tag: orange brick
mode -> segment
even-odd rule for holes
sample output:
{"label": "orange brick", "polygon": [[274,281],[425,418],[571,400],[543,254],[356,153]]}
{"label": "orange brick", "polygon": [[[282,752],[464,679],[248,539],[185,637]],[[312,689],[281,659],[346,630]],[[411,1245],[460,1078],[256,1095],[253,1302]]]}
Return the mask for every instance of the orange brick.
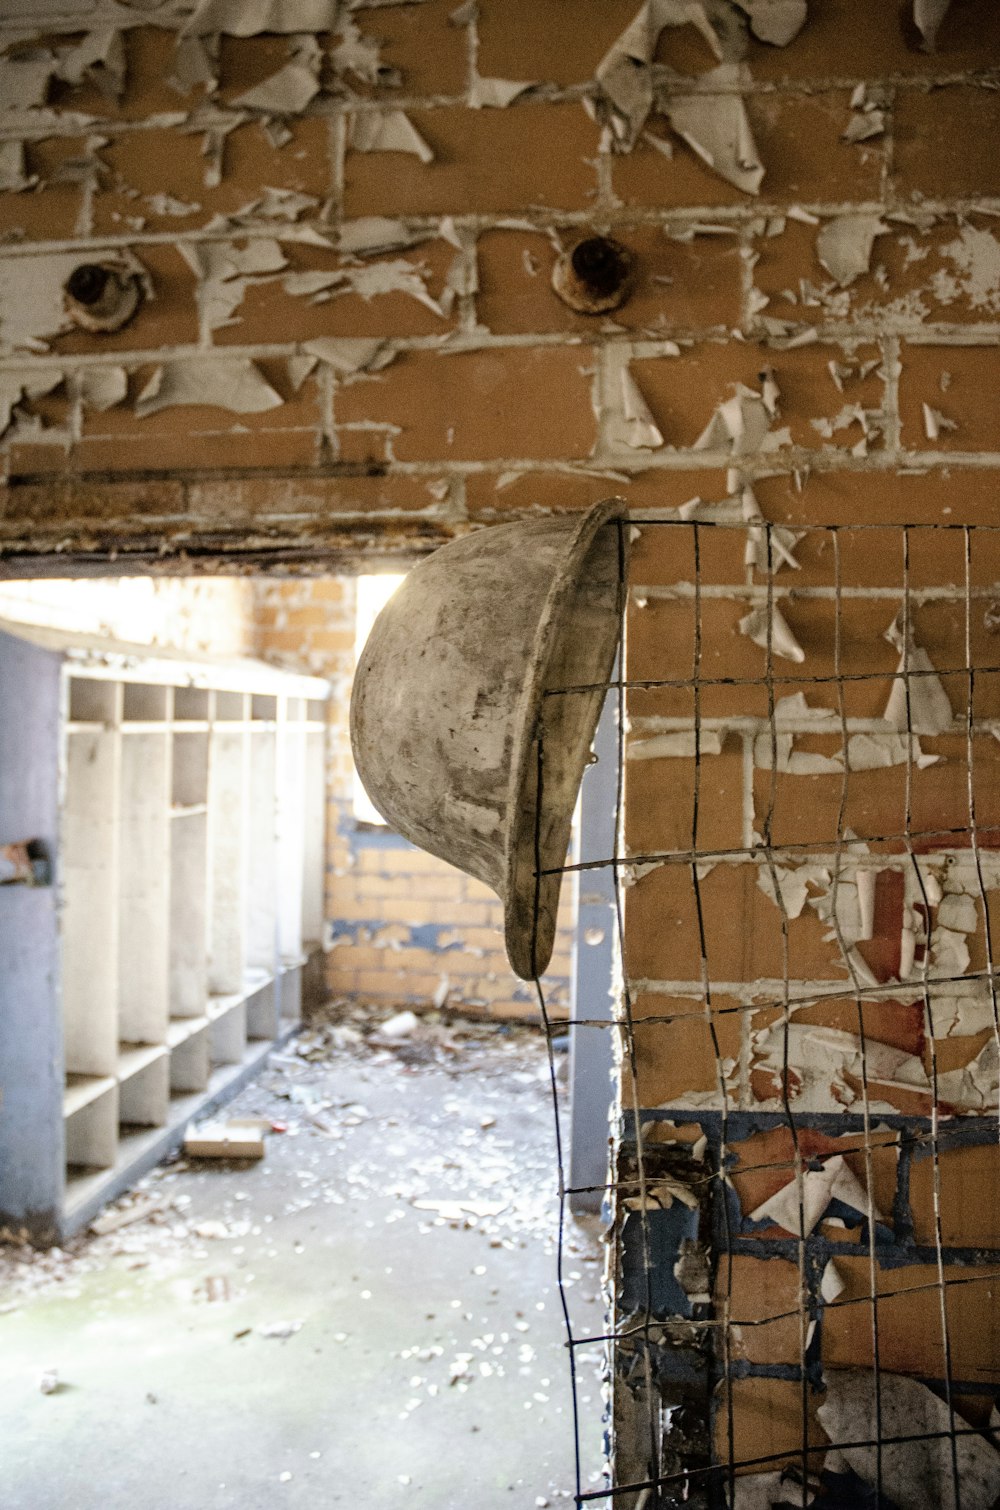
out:
{"label": "orange brick", "polygon": [[448,214],[459,205],[464,213],[516,211],[535,206],[569,209],[586,209],[595,191],[595,172],[592,162],[597,153],[598,129],[578,104],[523,104],[502,110],[450,108],[407,111],[413,124],[435,153],[435,161],[425,165],[412,154],[348,152],[345,167],[344,211],[349,216],[380,214]]}
{"label": "orange brick", "polygon": [[589,81],[609,47],[635,18],[635,7],[630,0],[548,0],[543,8],[527,0],[484,0],[479,9],[479,69],[484,76],[545,81],[565,85]]}
{"label": "orange brick", "polygon": [[823,1397],[809,1389],[804,1402],[801,1385],[796,1381],[763,1377],[746,1377],[721,1386],[715,1412],[715,1460],[726,1465],[731,1460],[744,1466],[736,1471],[772,1473],[786,1463],[802,1463],[803,1435],[812,1451],[810,1469],[819,1472],[826,1450],[827,1438],[816,1418],[816,1409]]}
{"label": "orange brick", "polygon": [[51,181],[65,161],[83,156],[86,151],[86,138],[54,137],[25,143],[25,173],[38,179],[37,187],[17,193],[0,193],[0,233],[4,238],[32,241],[59,240],[71,237],[76,233],[83,208],[83,190],[77,182],[55,183]]}
{"label": "orange brick", "polygon": [[[609,317],[617,324],[633,331],[670,332],[731,327],[739,322],[741,305],[741,267],[738,247],[727,238],[702,237],[689,244],[668,239],[659,227],[615,225],[610,233],[635,256],[635,282],[627,301]],[[496,231],[483,234],[478,241],[480,288],[477,304],[480,320],[494,333],[592,331],[602,323],[599,318],[576,314],[555,295],[550,280],[557,253],[545,234],[519,231]],[[565,244],[570,246],[580,235],[579,229],[562,233]]]}
{"label": "orange brick", "polygon": [[[206,187],[202,137],[171,129],[153,128],[126,132],[113,138],[100,152],[110,171],[110,181],[94,197],[94,224],[96,234],[120,233],[130,217],[143,217],[145,229],[171,232],[202,226],[215,215],[233,215],[260,197],[262,185],[295,190],[322,200],[331,188],[328,122],[320,118],[300,118],[289,121],[292,138],[283,148],[273,148],[258,123],[248,124],[231,131],[225,140],[222,182],[215,188]],[[156,215],[146,197],[162,192],[198,208],[187,218]]]}
{"label": "orange brick", "polygon": [[[780,236],[762,237],[757,243],[759,258],[753,273],[755,286],[772,300],[767,314],[807,324],[856,320],[892,328],[909,327],[922,320],[968,323],[994,320],[1000,310],[1000,284],[973,275],[973,259],[999,255],[994,223],[985,218],[956,219],[927,228],[893,227],[875,240],[869,273],[858,277],[847,289],[836,288],[815,254],[819,229],[788,221]],[[820,301],[802,302],[800,279],[827,291]],[[852,379],[845,378],[845,399],[851,399]]]}
{"label": "orange brick", "polygon": [[[646,855],[691,849],[694,830],[695,764],[691,759],[664,757],[642,760],[631,758],[626,761],[625,800],[626,843],[629,854]],[[696,847],[702,850],[736,849],[742,845],[742,806],[743,766],[742,743],[729,739],[721,755],[704,756],[699,765]]]}
{"label": "orange brick", "polygon": [[[464,92],[468,71],[467,28],[452,25],[448,19],[455,8],[450,0],[426,0],[419,9],[407,6],[370,12],[363,10],[354,19],[363,36],[370,37],[376,42],[381,66],[386,69],[398,69],[402,76],[402,87],[407,97],[454,95]],[[364,96],[381,96],[390,100],[399,93],[399,85],[371,86],[355,75],[348,74],[351,90]]]}
{"label": "orange brick", "polygon": [[126,56],[125,87],[120,101],[105,94],[89,79],[76,86],[56,82],[50,86],[50,102],[61,110],[123,121],[139,121],[151,115],[193,109],[206,92],[203,85],[185,93],[178,92],[166,82],[173,71],[177,32],[150,25],[124,29],[121,34]]}
{"label": "orange brick", "polygon": [[161,471],[245,467],[312,467],[318,458],[318,437],[315,429],[275,428],[257,428],[251,433],[242,433],[235,428],[223,432],[119,433],[112,436],[96,435],[84,438],[74,450],[74,464],[80,472]]}
{"label": "orange brick", "polygon": [[[901,356],[900,405],[903,444],[910,449],[938,451],[1000,451],[1000,423],[991,394],[1000,377],[1000,350],[990,346],[918,346],[908,342]],[[955,430],[941,429],[937,439],[931,440],[926,437],[922,407],[925,403],[955,423]]]}
{"label": "orange brick", "polygon": [[[996,519],[996,499],[1000,482],[1000,471],[977,467],[964,468],[955,464],[907,474],[889,472],[812,471],[800,490],[792,476],[777,476],[755,481],[755,490],[765,516],[774,522],[801,523],[870,523],[873,489],[878,499],[879,522],[887,524],[920,523],[993,523]],[[894,544],[901,549],[898,533]],[[938,384],[939,372],[931,386]]]}
{"label": "orange brick", "polygon": [[730,1260],[720,1261],[716,1281],[716,1304],[720,1309],[725,1300],[729,1305],[729,1356],[734,1361],[799,1364],[804,1349],[804,1330],[808,1323],[808,1316],[802,1317],[801,1283],[797,1265],[781,1258],[760,1259],[737,1254]]}
{"label": "orange brick", "polygon": [[[384,337],[438,335],[454,327],[458,310],[445,318],[408,293],[389,292],[366,299],[355,293],[340,293],[334,288],[326,299],[289,293],[284,286],[287,276],[314,271],[335,274],[346,266],[336,253],[315,247],[284,244],[289,269],[268,280],[250,284],[236,313],[238,322],[214,332],[216,345],[303,341],[326,337]],[[456,253],[454,248],[438,238],[410,250],[393,253],[390,259],[369,258],[364,265],[374,267],[386,262],[407,264],[418,284],[422,277],[429,299],[440,300],[445,278]]]}
{"label": "orange brick", "polygon": [[[690,1093],[711,1094],[722,1104],[721,1075],[732,1092],[731,1076],[725,1076],[721,1060],[739,1060],[741,1029],[739,1014],[717,1015],[711,1027],[704,1017],[700,1003],[661,997],[642,996],[634,1003],[632,1016],[641,1018],[652,1009],[659,1013],[680,1012],[673,1020],[653,1022],[634,1021],[633,1031],[636,1061],[636,1088],[640,1107],[650,1107],[674,1104]],[[626,1103],[631,1104],[631,1070],[627,1063],[623,1070]]]}
{"label": "orange brick", "polygon": [[910,6],[869,5],[866,0],[829,0],[813,14],[793,44],[783,49],[751,40],[747,60],[753,77],[763,79],[821,80],[840,77],[870,78],[875,73],[948,74],[981,68],[984,58],[997,56],[1000,49],[998,14],[992,0],[962,0],[952,6],[940,29],[935,52],[928,53],[913,22]]}
{"label": "orange brick", "polygon": [[[853,145],[839,139],[849,117],[849,92],[833,91],[800,96],[782,94],[749,96],[746,110],[765,172],[759,196],[768,204],[800,201],[837,203],[876,197],[880,192],[884,150],[878,140]],[[666,158],[660,150],[641,140],[631,153],[613,158],[612,176],[616,194],[626,205],[643,204],[664,208],[745,204],[752,198],[710,170],[696,154],[669,131],[664,118],[654,116],[649,129],[673,142],[673,159]]]}
{"label": "orange brick", "polygon": [[[709,979],[716,983],[782,978],[784,970],[780,908],[758,888],[758,866],[718,864],[700,883]],[[689,870],[685,865],[667,864],[643,876],[625,892],[626,968],[630,978],[689,982],[700,988],[701,958],[698,913]],[[835,944],[825,941],[826,927],[808,909],[788,924],[788,972],[790,979],[821,979],[829,976],[840,956]]]}
{"label": "orange brick", "polygon": [[[994,1199],[983,1199],[983,1192],[995,1190],[1000,1156],[996,1142],[975,1146],[942,1148],[939,1154],[940,1170],[941,1238],[946,1246],[1000,1248],[1000,1212]],[[929,1147],[918,1149],[910,1170],[909,1190],[915,1242],[933,1247],[937,1241],[934,1208],[935,1166]]]}
{"label": "orange brick", "polygon": [[[917,90],[900,91],[896,99],[894,127],[894,175],[897,192],[906,198],[957,199],[1000,194],[1000,164],[991,146],[1000,131],[1000,98],[994,90],[958,84],[928,92]],[[996,38],[997,20],[994,7],[991,30]]]}
{"label": "orange brick", "polygon": [[[793,445],[814,449],[849,449],[863,437],[858,423],[835,432],[832,439],[824,438],[812,421],[833,420],[844,406],[845,396],[837,390],[827,366],[831,360],[844,361],[845,353],[839,346],[818,344],[778,353],[756,343],[705,342],[675,357],[636,360],[630,369],[668,444],[680,449],[692,446],[710,420],[717,405],[732,396],[734,384],[740,383],[760,391],[760,370],[772,367],[781,392],[780,416],[772,428],[789,427]],[[854,385],[850,401],[871,409],[879,409],[883,401],[882,382],[874,371],[867,379]],[[878,347],[862,346],[854,354],[857,361],[879,357]]]}
{"label": "orange brick", "polygon": [[[942,1378],[946,1374],[940,1294],[937,1267],[929,1264],[877,1270],[879,1366],[890,1372]],[[947,1326],[951,1355],[951,1376],[957,1385],[997,1378],[997,1353],[1000,1331],[996,1298],[1000,1269],[965,1266],[945,1269]],[[849,1257],[837,1260],[837,1268],[846,1285],[836,1304],[826,1309],[823,1326],[823,1361],[831,1366],[870,1367],[873,1362],[873,1333],[868,1259]]]}
{"label": "orange brick", "polygon": [[[385,371],[342,388],[336,399],[337,424],[377,423],[401,427],[393,442],[394,455],[401,461],[440,459],[469,460],[492,458],[586,456],[594,442],[595,424],[590,402],[590,379],[583,370],[588,355],[582,348],[514,348],[453,354],[405,352]],[[364,439],[370,454],[379,447],[370,439]]]}

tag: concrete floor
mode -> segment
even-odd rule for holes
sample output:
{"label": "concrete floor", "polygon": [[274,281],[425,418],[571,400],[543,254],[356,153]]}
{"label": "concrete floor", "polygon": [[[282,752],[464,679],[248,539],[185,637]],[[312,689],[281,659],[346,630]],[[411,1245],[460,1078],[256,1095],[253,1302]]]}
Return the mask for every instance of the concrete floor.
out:
{"label": "concrete floor", "polygon": [[[267,1116],[287,1123],[287,1132],[268,1137],[266,1159],[250,1167],[168,1164],[142,1186],[163,1208],[109,1236],[81,1238],[63,1255],[0,1247],[0,1502],[5,1510],[313,1510],[328,1506],[491,1510],[572,1502],[573,1436],[563,1324],[555,1281],[555,1176],[551,1106],[543,1044],[528,1033],[439,1035],[381,1049],[349,1028],[312,1036],[313,1061],[290,1052],[234,1103],[229,1114]],[[565,1264],[574,1329],[582,1336],[602,1333],[601,1248],[591,1236],[570,1223]],[[601,1485],[601,1345],[578,1349],[585,1489]],[[42,1394],[40,1377],[56,1369],[60,1387]],[[474,1203],[472,1211],[418,1203]]]}

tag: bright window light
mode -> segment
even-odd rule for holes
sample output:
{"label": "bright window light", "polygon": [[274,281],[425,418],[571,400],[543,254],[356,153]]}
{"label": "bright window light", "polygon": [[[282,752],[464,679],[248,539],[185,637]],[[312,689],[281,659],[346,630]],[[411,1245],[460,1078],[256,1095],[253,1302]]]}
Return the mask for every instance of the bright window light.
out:
{"label": "bright window light", "polygon": [[[381,573],[372,575],[362,575],[357,578],[357,594],[355,648],[355,665],[359,658],[378,614],[404,579],[404,574]],[[356,769],[353,778],[353,816],[357,821],[386,826],[385,820],[373,805],[365,791]]]}

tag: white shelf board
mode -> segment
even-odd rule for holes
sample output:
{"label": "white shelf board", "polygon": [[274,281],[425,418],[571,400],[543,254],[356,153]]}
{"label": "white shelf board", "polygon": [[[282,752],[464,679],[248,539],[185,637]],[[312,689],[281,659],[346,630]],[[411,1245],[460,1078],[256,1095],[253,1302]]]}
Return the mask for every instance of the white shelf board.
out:
{"label": "white shelf board", "polygon": [[121,1044],[119,1047],[117,1079],[121,1082],[138,1073],[154,1062],[167,1056],[169,1049],[167,1045],[147,1045]]}
{"label": "white shelf board", "polygon": [[114,1076],[90,1076],[68,1075],[66,1081],[63,1096],[63,1117],[68,1118],[113,1088],[117,1083]]}
{"label": "white shelf board", "polygon": [[171,1018],[167,1030],[167,1048],[175,1048],[195,1034],[206,1029],[209,1025],[209,1020],[206,1015],[194,1017]]}

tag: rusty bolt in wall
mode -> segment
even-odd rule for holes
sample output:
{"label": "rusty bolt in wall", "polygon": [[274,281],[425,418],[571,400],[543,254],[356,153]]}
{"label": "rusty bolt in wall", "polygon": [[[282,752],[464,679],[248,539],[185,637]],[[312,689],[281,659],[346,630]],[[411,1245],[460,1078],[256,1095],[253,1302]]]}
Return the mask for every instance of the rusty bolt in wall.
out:
{"label": "rusty bolt in wall", "polygon": [[626,299],[630,291],[634,261],[632,253],[611,237],[593,236],[582,239],[559,257],[553,269],[552,284],[557,295],[572,309],[582,314],[598,314],[618,308]]}
{"label": "rusty bolt in wall", "polygon": [[82,263],[68,277],[64,286],[64,301],[67,314],[77,326],[92,332],[111,332],[119,329],[134,315],[142,301],[144,291],[141,276],[120,262]]}

